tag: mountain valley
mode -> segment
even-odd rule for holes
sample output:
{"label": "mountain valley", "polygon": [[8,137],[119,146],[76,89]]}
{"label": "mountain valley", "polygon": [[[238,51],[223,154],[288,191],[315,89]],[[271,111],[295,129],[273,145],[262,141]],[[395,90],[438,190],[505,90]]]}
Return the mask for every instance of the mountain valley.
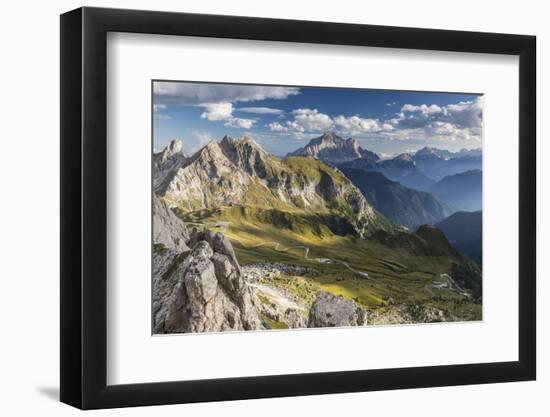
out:
{"label": "mountain valley", "polygon": [[282,159],[267,152],[251,137],[212,141],[188,157],[183,155],[181,143],[175,140],[153,157],[153,245],[154,332],[159,333],[291,328],[475,320],[481,320],[481,271],[473,261],[450,244],[445,234],[431,224],[440,222],[455,211],[446,201],[418,188],[431,189],[436,182],[420,170],[412,155],[406,153],[388,161],[360,147],[354,139],[343,139],[330,131]]}

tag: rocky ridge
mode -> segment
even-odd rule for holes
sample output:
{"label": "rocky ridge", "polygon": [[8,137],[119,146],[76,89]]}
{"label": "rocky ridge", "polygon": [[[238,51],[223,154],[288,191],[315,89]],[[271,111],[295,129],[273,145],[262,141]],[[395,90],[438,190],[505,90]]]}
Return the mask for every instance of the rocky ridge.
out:
{"label": "rocky ridge", "polygon": [[313,139],[305,146],[287,154],[287,156],[308,156],[328,162],[336,164],[345,162],[361,158],[365,159],[372,163],[376,162],[380,159],[378,155],[373,152],[363,149],[354,138],[344,139],[333,132],[325,132],[322,136]]}
{"label": "rocky ridge", "polygon": [[365,235],[379,216],[357,188],[338,170],[312,158],[292,158],[281,160],[265,152],[253,139],[246,137],[236,140],[225,136],[220,142],[211,142],[183,162],[181,160],[170,169],[161,164],[155,183],[155,191],[172,207],[176,207],[185,212],[213,208],[233,206],[251,206],[262,209],[275,209],[284,211],[333,214],[346,219],[354,228],[357,234]]}

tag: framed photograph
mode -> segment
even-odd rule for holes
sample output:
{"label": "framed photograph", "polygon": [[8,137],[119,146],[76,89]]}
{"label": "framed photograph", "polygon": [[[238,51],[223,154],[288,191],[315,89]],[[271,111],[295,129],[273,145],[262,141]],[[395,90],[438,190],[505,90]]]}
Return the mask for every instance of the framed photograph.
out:
{"label": "framed photograph", "polygon": [[103,408],[534,380],[536,376],[536,254],[535,37],[527,36],[258,18],[92,8],[85,7],[61,15],[61,401],[83,409]]}

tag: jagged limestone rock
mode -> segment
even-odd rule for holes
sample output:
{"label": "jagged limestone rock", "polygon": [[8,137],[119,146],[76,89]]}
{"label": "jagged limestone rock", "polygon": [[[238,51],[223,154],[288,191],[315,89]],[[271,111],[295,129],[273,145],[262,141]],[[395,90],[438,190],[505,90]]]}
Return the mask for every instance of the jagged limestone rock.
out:
{"label": "jagged limestone rock", "polygon": [[216,252],[210,242],[224,240],[216,234],[196,232],[193,237],[196,241],[193,246],[192,250],[179,253],[170,249],[156,252],[153,259],[153,333],[205,332],[238,330],[254,330],[262,328],[254,298],[242,277],[240,271],[226,254]]}
{"label": "jagged limestone rock", "polygon": [[186,163],[187,159],[183,152],[183,148],[181,140],[172,140],[168,146],[167,146],[160,152],[153,154],[153,185],[155,189],[165,188],[167,180],[169,180],[171,173],[175,172]]}
{"label": "jagged limestone rock", "polygon": [[202,241],[197,243],[190,255],[192,259],[186,270],[184,277],[184,281],[186,290],[190,303],[199,304],[204,304],[209,302],[216,294],[218,286],[218,282],[216,276],[214,264],[211,262],[210,258],[213,254],[212,250],[206,241]]}
{"label": "jagged limestone rock", "polygon": [[309,313],[309,318],[308,327],[312,328],[319,327],[334,327],[357,326],[362,326],[367,324],[367,315],[365,311],[357,306],[354,301],[344,299],[342,296],[335,296],[329,293],[322,291],[318,291],[314,302]]}

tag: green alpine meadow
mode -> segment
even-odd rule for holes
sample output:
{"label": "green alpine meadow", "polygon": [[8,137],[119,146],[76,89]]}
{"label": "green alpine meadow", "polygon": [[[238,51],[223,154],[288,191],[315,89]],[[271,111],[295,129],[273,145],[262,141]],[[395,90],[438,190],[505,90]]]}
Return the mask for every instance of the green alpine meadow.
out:
{"label": "green alpine meadow", "polygon": [[475,321],[482,320],[481,151],[480,145],[481,97],[361,90],[154,81],[153,93],[152,232],[153,332],[157,334],[389,325]]}

